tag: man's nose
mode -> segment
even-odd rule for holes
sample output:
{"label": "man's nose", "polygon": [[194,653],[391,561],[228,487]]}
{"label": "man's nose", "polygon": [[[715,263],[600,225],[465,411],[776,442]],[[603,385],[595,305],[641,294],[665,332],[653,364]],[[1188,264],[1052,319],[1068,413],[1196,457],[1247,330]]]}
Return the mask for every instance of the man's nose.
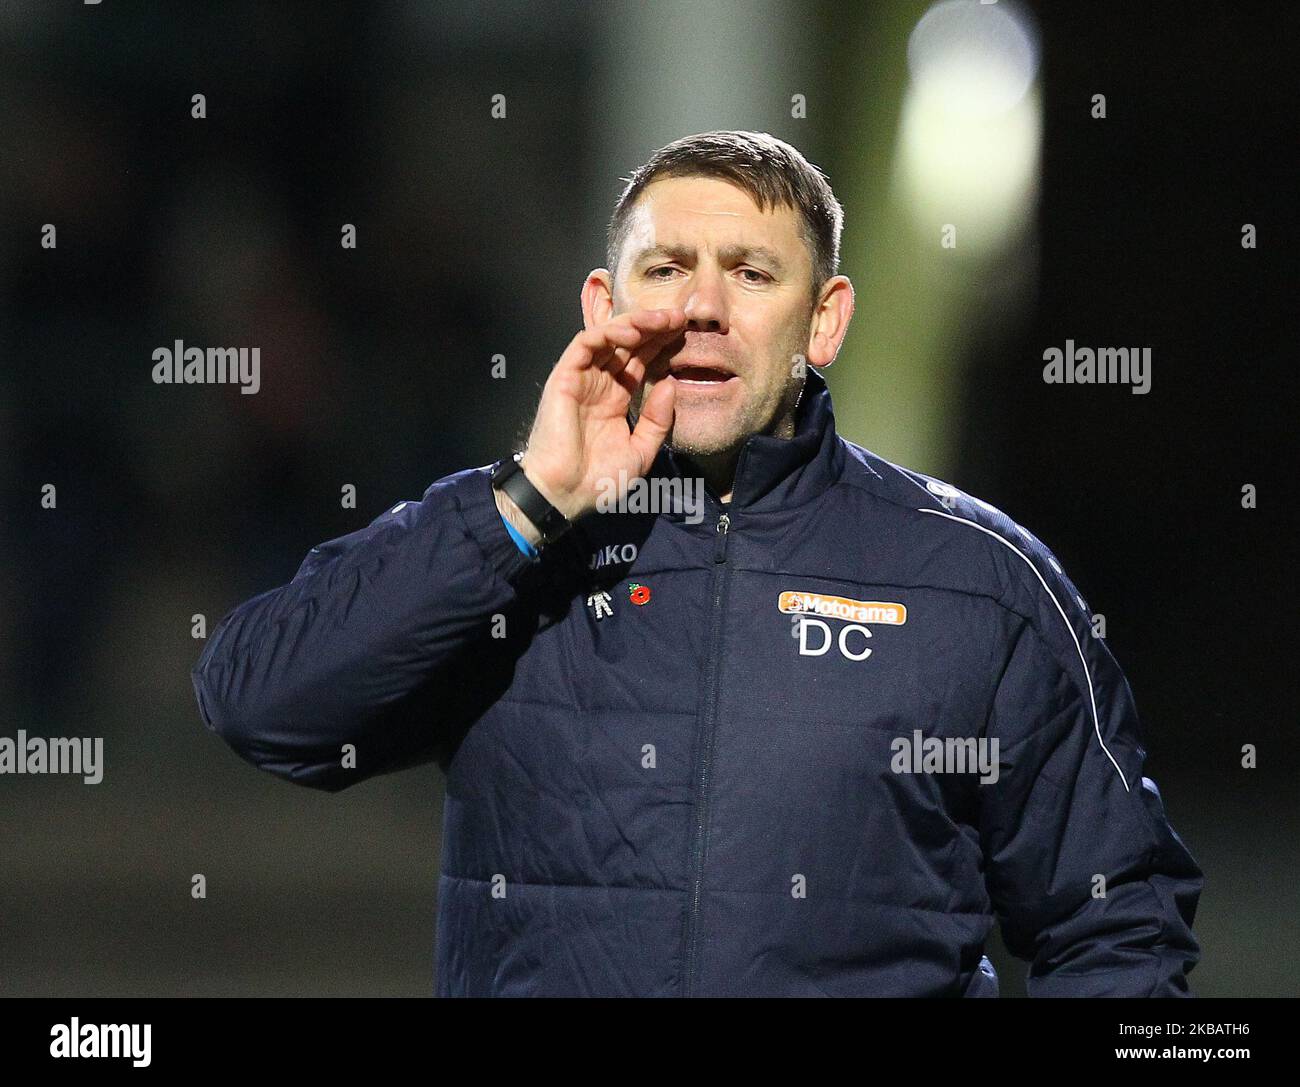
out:
{"label": "man's nose", "polygon": [[698,332],[726,333],[728,329],[727,305],[722,277],[717,271],[697,268],[688,283],[687,294],[683,307],[687,320],[686,328]]}

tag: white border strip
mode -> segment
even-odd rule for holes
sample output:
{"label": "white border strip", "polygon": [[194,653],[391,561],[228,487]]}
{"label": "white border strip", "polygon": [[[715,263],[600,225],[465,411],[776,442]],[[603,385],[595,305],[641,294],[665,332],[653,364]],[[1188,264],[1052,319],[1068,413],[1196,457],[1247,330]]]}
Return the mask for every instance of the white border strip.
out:
{"label": "white border strip", "polygon": [[918,512],[935,515],[976,528],[1002,543],[1022,558],[1034,573],[1054,603],[1073,639],[1084,669],[1095,730],[1099,743],[1119,775],[1127,793],[1131,791],[1121,769],[1102,739],[1093,687],[1087,661],[1076,633],[1055,595],[1032,561],[1012,543],[999,534],[977,523],[961,517],[934,509],[919,508]]}

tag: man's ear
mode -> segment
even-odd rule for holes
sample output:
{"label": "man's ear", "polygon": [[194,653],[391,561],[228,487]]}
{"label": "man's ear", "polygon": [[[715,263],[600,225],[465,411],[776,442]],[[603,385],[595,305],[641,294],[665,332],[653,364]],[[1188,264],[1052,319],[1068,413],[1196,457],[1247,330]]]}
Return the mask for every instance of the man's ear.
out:
{"label": "man's ear", "polygon": [[829,366],[835,359],[844,338],[854,310],[854,291],[848,276],[838,275],[827,280],[813,313],[810,327],[807,357],[809,364],[819,368]]}
{"label": "man's ear", "polygon": [[585,329],[590,329],[595,326],[606,322],[614,316],[614,308],[612,278],[610,272],[604,268],[596,268],[586,277],[581,292],[581,301]]}

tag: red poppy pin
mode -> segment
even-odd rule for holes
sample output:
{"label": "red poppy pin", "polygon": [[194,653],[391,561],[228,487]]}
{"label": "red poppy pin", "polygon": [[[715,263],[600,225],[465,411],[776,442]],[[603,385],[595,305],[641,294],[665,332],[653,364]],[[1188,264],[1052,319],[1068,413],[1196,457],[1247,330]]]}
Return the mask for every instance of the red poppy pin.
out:
{"label": "red poppy pin", "polygon": [[630,583],[629,587],[630,601],[635,605],[641,606],[649,602],[651,598],[651,591],[648,586],[637,583]]}

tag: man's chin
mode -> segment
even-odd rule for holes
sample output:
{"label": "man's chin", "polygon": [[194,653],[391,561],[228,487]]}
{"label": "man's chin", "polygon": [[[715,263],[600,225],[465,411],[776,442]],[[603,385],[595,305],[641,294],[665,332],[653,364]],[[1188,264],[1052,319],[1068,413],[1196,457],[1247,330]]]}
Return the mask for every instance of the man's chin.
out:
{"label": "man's chin", "polygon": [[[720,419],[707,409],[691,408],[684,410],[679,406],[663,444],[674,453],[693,458],[710,457],[733,452],[741,446],[747,436],[741,434],[742,424],[736,419]],[[634,427],[640,415],[632,412],[630,422]]]}
{"label": "man's chin", "polygon": [[708,457],[727,453],[734,450],[738,443],[735,437],[729,435],[724,436],[712,431],[703,431],[699,428],[681,429],[673,427],[665,439],[665,445],[675,453],[692,458]]}
{"label": "man's chin", "polygon": [[743,416],[733,408],[709,404],[691,405],[684,408],[679,404],[665,442],[673,451],[694,458],[724,455],[736,451],[745,441]]}

